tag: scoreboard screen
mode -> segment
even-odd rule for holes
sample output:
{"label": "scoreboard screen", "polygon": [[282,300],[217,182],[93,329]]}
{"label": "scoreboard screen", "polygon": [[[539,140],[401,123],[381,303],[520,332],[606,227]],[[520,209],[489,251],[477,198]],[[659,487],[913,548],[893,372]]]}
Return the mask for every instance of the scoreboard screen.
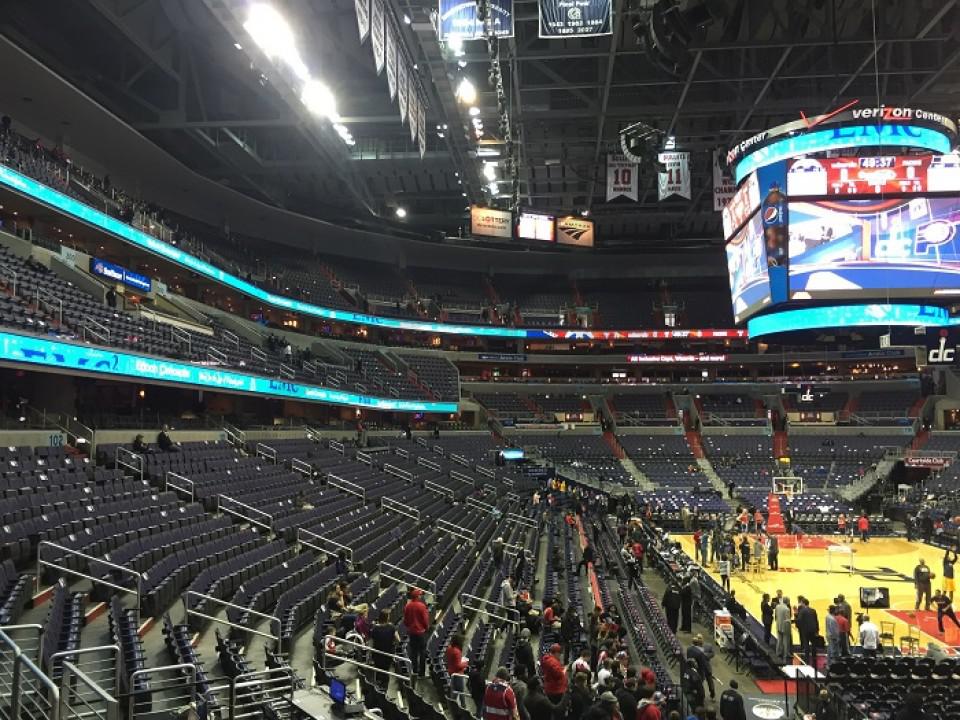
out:
{"label": "scoreboard screen", "polygon": [[531,240],[537,240],[551,242],[555,242],[555,217],[551,215],[547,215],[527,212],[522,212],[517,216],[516,227],[516,234],[518,239]]}
{"label": "scoreboard screen", "polygon": [[789,161],[787,173],[787,194],[791,197],[823,197],[871,195],[895,195],[949,192],[960,193],[960,156],[954,153],[945,155],[899,156],[894,155],[840,158],[800,158]]}

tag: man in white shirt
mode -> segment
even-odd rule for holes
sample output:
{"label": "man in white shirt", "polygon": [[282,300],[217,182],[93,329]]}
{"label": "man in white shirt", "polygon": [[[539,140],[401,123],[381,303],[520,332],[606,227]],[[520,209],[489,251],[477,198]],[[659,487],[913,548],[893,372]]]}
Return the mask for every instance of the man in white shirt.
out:
{"label": "man in white shirt", "polygon": [[869,616],[865,615],[860,626],[859,640],[865,656],[876,656],[879,645],[880,635],[878,627],[870,620]]}

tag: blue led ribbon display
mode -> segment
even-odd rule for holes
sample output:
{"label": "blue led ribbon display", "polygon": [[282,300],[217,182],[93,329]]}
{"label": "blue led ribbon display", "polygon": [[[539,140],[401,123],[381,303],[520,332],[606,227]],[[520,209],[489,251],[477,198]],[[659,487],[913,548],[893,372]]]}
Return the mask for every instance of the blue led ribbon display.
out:
{"label": "blue led ribbon display", "polygon": [[750,339],[776,333],[807,330],[877,326],[918,326],[945,327],[960,324],[960,318],[951,318],[945,308],[927,305],[905,304],[861,304],[794,309],[771,313],[750,319],[746,324]]}
{"label": "blue led ribbon display", "polygon": [[277,379],[262,377],[234,371],[167,360],[155,357],[116,352],[109,349],[75,344],[46,337],[0,332],[0,361],[71,370],[132,377],[146,382],[157,381],[197,387],[210,390],[221,390],[388,411],[411,412],[454,413],[458,411],[458,403],[408,400],[375,397]]}

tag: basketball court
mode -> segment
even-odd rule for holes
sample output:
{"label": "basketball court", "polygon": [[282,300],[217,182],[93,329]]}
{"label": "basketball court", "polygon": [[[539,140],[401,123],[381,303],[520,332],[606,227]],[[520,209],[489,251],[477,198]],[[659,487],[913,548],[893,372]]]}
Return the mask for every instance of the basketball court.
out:
{"label": "basketball court", "polygon": [[[901,538],[872,538],[866,543],[855,540],[844,548],[840,536],[803,536],[798,546],[791,536],[781,536],[780,569],[776,572],[765,569],[758,571],[736,571],[731,577],[731,586],[737,598],[755,618],[760,618],[760,603],[764,592],[774,596],[781,589],[795,607],[798,595],[806,596],[819,615],[822,635],[825,614],[834,597],[843,593],[855,613],[867,612],[883,633],[893,627],[895,647],[907,646],[900,639],[910,637],[919,638],[920,649],[931,641],[955,647],[960,645],[960,630],[945,617],[945,635],[938,632],[935,610],[914,612],[915,597],[913,571],[920,558],[924,558],[936,576],[932,584],[934,591],[941,586],[943,551],[919,542],[909,542]],[[890,609],[861,608],[860,589],[879,587],[889,589]],[[677,537],[685,552],[695,558],[692,536]],[[851,629],[855,640],[859,632],[855,616]],[[715,566],[706,570],[719,581]]]}

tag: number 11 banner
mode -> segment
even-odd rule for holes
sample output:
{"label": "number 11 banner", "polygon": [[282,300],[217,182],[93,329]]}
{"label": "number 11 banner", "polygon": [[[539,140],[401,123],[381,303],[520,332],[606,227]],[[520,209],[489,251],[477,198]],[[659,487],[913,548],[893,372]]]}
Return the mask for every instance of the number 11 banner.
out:
{"label": "number 11 banner", "polygon": [[658,161],[664,165],[664,171],[658,174],[658,188],[659,200],[663,200],[672,195],[677,195],[691,200],[691,187],[689,163],[689,152],[663,152],[658,155]]}
{"label": "number 11 banner", "polygon": [[607,154],[607,187],[606,200],[610,201],[619,197],[624,196],[634,201],[638,201],[638,180],[637,165],[631,162],[622,154]]}

